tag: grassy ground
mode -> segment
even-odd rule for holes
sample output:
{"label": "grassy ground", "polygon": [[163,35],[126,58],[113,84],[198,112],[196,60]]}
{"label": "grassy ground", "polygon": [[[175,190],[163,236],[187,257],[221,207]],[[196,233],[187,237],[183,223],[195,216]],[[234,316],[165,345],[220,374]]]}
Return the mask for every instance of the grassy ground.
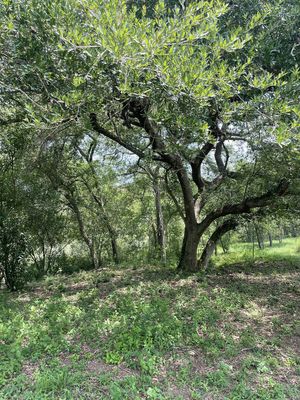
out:
{"label": "grassy ground", "polygon": [[69,276],[49,277],[20,294],[11,294],[5,291],[0,292],[0,399],[126,399],[130,400],[141,399],[300,399],[300,325],[299,314],[300,274],[300,253],[296,252],[297,242],[289,240],[279,247],[252,255],[251,251],[244,252],[246,245],[235,246],[235,251],[216,260],[216,265],[225,264],[224,268],[205,275],[197,274],[186,276],[176,274],[174,270],[146,267],[138,269],[103,270],[99,272],[83,272]]}

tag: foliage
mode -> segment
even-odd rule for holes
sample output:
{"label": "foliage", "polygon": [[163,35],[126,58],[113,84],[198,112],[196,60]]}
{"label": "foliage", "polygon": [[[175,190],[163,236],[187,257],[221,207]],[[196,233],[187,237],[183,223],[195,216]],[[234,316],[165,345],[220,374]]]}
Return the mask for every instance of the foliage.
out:
{"label": "foliage", "polygon": [[[80,272],[71,276],[46,277],[45,281],[33,285],[27,293],[0,292],[0,397],[4,399],[39,398],[143,399],[181,399],[190,396],[198,399],[208,396],[231,399],[254,398],[279,400],[299,397],[297,382],[299,375],[299,359],[294,339],[299,331],[298,310],[299,255],[295,255],[294,263],[279,260],[297,240],[291,239],[281,247],[282,253],[264,262],[245,265],[241,263],[227,266],[223,274],[212,272],[205,276],[198,275],[184,276],[162,268],[116,269],[112,273],[108,270],[101,272]],[[234,253],[226,255],[229,263],[234,254],[237,262],[240,252],[238,248]],[[290,380],[286,383],[282,383],[282,373]]]}
{"label": "foliage", "polygon": [[[203,250],[214,232],[228,222],[233,226],[244,223],[244,214],[249,214],[248,219],[256,218],[256,206],[278,212],[298,209],[297,196],[299,189],[299,91],[298,44],[297,40],[299,6],[297,1],[212,1],[77,1],[27,1],[7,0],[0,9],[1,83],[0,141],[1,147],[1,183],[5,188],[2,201],[6,210],[16,209],[23,216],[30,255],[37,276],[57,271],[57,265],[66,247],[80,244],[94,267],[119,263],[160,262],[153,180],[149,171],[158,169],[161,213],[165,247],[164,251],[171,263],[179,259],[183,269],[196,269],[197,248],[189,249],[194,261],[188,258],[185,243],[201,241],[199,250]],[[182,235],[194,231],[199,231],[193,240],[181,241]],[[282,190],[282,181],[289,190]],[[206,219],[203,229],[198,225]]]}

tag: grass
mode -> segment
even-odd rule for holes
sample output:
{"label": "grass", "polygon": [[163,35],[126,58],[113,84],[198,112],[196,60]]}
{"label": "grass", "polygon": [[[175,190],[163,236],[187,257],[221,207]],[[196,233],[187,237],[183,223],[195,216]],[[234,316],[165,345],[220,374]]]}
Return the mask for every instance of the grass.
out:
{"label": "grass", "polygon": [[278,240],[274,240],[271,248],[266,241],[264,250],[259,249],[256,243],[253,250],[253,243],[236,243],[232,245],[230,249],[230,253],[224,255],[220,254],[219,256],[214,258],[218,266],[221,266],[232,263],[237,263],[252,262],[255,260],[273,261],[271,260],[280,261],[295,262],[299,262],[300,256],[300,238],[287,238],[281,241],[281,244]]}
{"label": "grass", "polygon": [[68,276],[47,277],[43,282],[34,284],[25,292],[13,294],[3,290],[0,294],[0,399],[104,399],[122,400],[149,399],[225,399],[229,400],[256,399],[300,399],[300,357],[299,350],[300,322],[299,318],[300,270],[300,254],[293,250],[297,245],[295,240],[287,240],[280,246],[255,253],[255,259],[244,244],[236,245],[230,253],[216,260],[217,269],[206,275],[196,274],[185,276],[167,268],[163,269],[148,267],[137,269],[124,269],[81,272]]}

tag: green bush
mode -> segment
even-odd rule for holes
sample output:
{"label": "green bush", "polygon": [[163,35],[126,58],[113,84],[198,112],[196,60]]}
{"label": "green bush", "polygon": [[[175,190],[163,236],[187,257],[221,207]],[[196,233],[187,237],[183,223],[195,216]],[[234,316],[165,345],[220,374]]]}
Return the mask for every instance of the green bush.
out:
{"label": "green bush", "polygon": [[74,273],[78,272],[82,270],[88,271],[94,268],[90,260],[87,256],[68,256],[65,252],[56,257],[52,264],[50,273],[54,274],[59,273],[70,275]]}
{"label": "green bush", "polygon": [[26,282],[26,267],[27,245],[25,236],[22,232],[17,221],[0,216],[0,258],[1,262],[0,267],[0,273],[4,278],[6,286],[13,291],[23,288]]}

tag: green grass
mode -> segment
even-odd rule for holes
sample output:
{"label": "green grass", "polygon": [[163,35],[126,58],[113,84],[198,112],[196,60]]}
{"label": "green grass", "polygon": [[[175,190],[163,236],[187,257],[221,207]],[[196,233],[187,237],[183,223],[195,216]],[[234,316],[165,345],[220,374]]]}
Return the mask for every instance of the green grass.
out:
{"label": "green grass", "polygon": [[299,311],[300,277],[300,253],[296,253],[297,241],[288,239],[280,246],[262,251],[256,250],[254,259],[246,244],[235,245],[229,254],[223,255],[216,260],[217,269],[207,274],[193,274],[185,277],[171,269],[143,268],[81,272],[68,276],[47,277],[43,282],[34,284],[26,291],[15,294],[0,290],[0,399],[113,399],[171,399],[224,399],[231,400],[254,399],[300,399]]}
{"label": "green grass", "polygon": [[233,263],[253,262],[254,260],[273,261],[271,260],[278,261],[299,262],[300,256],[300,238],[285,238],[280,244],[278,240],[273,240],[273,246],[269,248],[269,243],[265,241],[265,248],[262,250],[259,249],[257,244],[255,243],[253,250],[253,243],[236,243],[230,246],[230,251],[226,254],[220,254],[216,257],[214,259],[217,265],[221,266]]}

